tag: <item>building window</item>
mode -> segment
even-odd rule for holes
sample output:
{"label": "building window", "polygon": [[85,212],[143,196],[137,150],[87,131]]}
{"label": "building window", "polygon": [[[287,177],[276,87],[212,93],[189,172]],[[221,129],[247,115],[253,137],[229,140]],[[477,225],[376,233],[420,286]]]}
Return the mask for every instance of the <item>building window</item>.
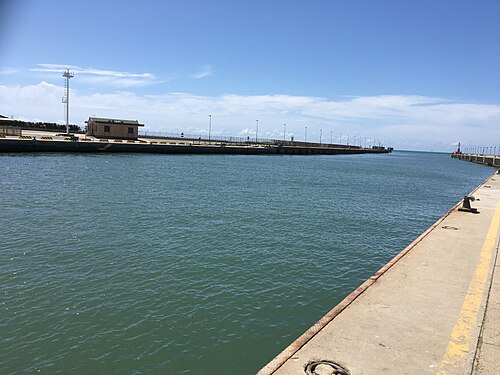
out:
{"label": "building window", "polygon": [[134,128],[132,127],[128,127],[128,134],[133,134],[134,132]]}
{"label": "building window", "polygon": [[106,126],[105,124],[104,128],[104,132],[108,132],[109,134],[110,130],[110,126]]}

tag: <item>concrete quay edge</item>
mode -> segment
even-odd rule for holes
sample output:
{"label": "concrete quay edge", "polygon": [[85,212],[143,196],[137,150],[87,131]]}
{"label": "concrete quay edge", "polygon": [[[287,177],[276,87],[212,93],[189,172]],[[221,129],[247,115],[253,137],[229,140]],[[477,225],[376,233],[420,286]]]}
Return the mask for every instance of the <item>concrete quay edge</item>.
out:
{"label": "concrete quay edge", "polygon": [[[327,314],[259,371],[257,375],[305,373],[305,367],[309,359],[319,359],[328,357],[329,346],[336,346],[326,340],[324,332],[329,326],[333,326],[340,316],[348,315],[352,305],[361,305],[364,295],[374,287],[380,289],[381,278],[388,278],[387,274],[407,256],[412,250],[417,251],[419,246],[423,247],[428,238],[439,226],[456,228],[452,225],[443,225],[445,221],[450,221],[455,225],[457,220],[463,225],[467,226],[468,218],[483,216],[481,223],[476,223],[484,227],[486,219],[489,225],[490,216],[496,217],[495,212],[491,213],[491,208],[482,207],[479,211],[485,211],[477,215],[457,211],[462,202],[460,201],[401,252],[331,310]],[[382,369],[383,373],[391,374],[414,373],[415,369],[419,372],[444,374],[459,373],[471,373],[473,364],[477,374],[494,374],[485,370],[492,367],[487,365],[492,356],[487,354],[496,348],[500,355],[500,340],[483,341],[483,332],[499,332],[498,320],[485,318],[485,311],[491,310],[493,314],[497,314],[500,318],[500,271],[498,277],[497,296],[492,308],[487,310],[486,306],[487,298],[491,293],[489,288],[485,291],[486,298],[480,297],[481,306],[478,310],[478,319],[482,324],[478,327],[474,327],[474,332],[469,334],[477,339],[471,341],[473,347],[467,354],[467,359],[462,361],[458,367],[445,366],[445,354],[450,341],[449,338],[451,333],[450,324],[461,318],[456,316],[457,310],[456,305],[461,303],[460,299],[466,297],[466,288],[469,284],[468,280],[462,280],[460,288],[456,288],[453,306],[454,315],[449,317],[446,323],[439,322],[445,326],[436,328],[440,331],[441,342],[433,344],[433,364],[424,368],[410,367],[419,363],[412,364],[405,370],[400,368],[390,369],[390,363],[378,369],[374,367],[369,370],[354,366],[349,361],[345,361],[345,367],[352,370],[352,374],[365,374],[376,373]],[[487,196],[490,191],[495,190],[494,199],[482,199],[478,204],[483,207],[485,201],[499,211],[496,206],[500,207],[500,175],[497,179],[494,174],[477,187],[471,194],[477,194]],[[492,266],[497,259],[496,255],[498,248],[498,228],[496,228],[494,241],[495,247],[495,261],[488,266],[488,282],[491,286],[493,271],[500,265]],[[475,260],[478,256],[479,250],[476,249],[474,254],[468,252],[472,259],[469,263],[476,264]],[[486,234],[481,232],[481,239],[473,238],[475,242],[480,242],[479,248]],[[472,278],[473,269],[469,266],[466,273]],[[302,349],[308,346],[315,347],[317,352]],[[342,353],[342,349],[336,348],[332,353]],[[482,321],[489,322],[488,331]],[[302,352],[307,352],[308,359],[303,358]],[[411,353],[398,354],[411,357]],[[336,337],[330,331],[329,338]],[[362,343],[363,336],[356,338]],[[344,363],[340,354],[339,363]],[[367,297],[363,299],[369,301],[371,297]],[[454,246],[459,246],[455,239]],[[418,349],[426,351],[426,347]],[[343,343],[347,338],[342,337]],[[317,338],[323,334],[324,338]],[[433,287],[440,289],[439,285]],[[473,232],[478,230],[471,228]],[[494,189],[490,188],[494,184]],[[439,361],[435,360],[439,356]],[[327,358],[333,360],[336,358]]]}
{"label": "concrete quay edge", "polygon": [[475,163],[480,164],[496,167],[500,167],[500,155],[486,155],[480,154],[458,153],[453,153],[452,158]]}

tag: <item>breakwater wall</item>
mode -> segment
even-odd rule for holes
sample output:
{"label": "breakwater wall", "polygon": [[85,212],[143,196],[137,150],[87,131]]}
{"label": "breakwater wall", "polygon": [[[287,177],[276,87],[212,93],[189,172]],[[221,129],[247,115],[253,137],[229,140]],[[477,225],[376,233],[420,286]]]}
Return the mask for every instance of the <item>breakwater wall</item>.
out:
{"label": "breakwater wall", "polygon": [[147,153],[170,154],[247,154],[260,155],[273,154],[296,155],[326,155],[347,154],[390,153],[393,149],[380,147],[374,148],[361,148],[350,146],[340,147],[295,145],[254,143],[233,145],[218,142],[210,144],[206,143],[185,142],[147,141],[142,140],[134,141],[110,140],[85,140],[77,137],[67,138],[63,140],[41,139],[30,137],[25,137],[21,139],[5,138],[0,139],[0,153],[39,152],[97,153]]}
{"label": "breakwater wall", "polygon": [[500,156],[496,155],[473,154],[461,153],[453,153],[451,157],[456,159],[463,160],[494,167],[500,167]]}

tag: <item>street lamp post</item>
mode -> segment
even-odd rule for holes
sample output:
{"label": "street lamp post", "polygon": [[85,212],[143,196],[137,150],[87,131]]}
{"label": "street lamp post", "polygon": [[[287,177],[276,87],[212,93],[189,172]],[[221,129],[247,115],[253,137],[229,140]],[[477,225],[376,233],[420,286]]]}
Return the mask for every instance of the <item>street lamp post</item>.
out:
{"label": "street lamp post", "polygon": [[258,121],[260,120],[256,120],[256,134],[255,141],[257,144],[258,140]]}
{"label": "street lamp post", "polygon": [[209,114],[209,142],[211,139],[211,120],[212,116],[213,115]]}
{"label": "street lamp post", "polygon": [[321,146],[322,140],[322,129],[320,129],[320,142],[319,142]]}
{"label": "street lamp post", "polygon": [[282,125],[284,125],[284,136],[283,140],[286,141],[286,123]]}
{"label": "street lamp post", "polygon": [[333,131],[331,131],[331,140],[330,144],[333,144]]}

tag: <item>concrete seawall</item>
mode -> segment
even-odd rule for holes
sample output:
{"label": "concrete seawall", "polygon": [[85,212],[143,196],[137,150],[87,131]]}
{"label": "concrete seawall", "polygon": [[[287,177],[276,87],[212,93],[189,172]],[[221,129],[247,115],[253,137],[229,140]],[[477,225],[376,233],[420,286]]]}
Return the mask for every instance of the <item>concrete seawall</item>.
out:
{"label": "concrete seawall", "polygon": [[250,143],[246,144],[234,144],[217,142],[207,143],[187,141],[181,142],[170,142],[158,140],[141,140],[137,141],[111,140],[104,139],[98,140],[77,137],[55,140],[51,137],[44,137],[52,139],[45,139],[29,137],[19,138],[10,137],[8,138],[0,138],[0,152],[6,153],[25,152],[65,152],[88,153],[147,153],[170,154],[248,154],[259,155],[274,154],[297,155],[321,155],[383,153],[390,153],[391,149],[381,148],[335,147],[330,145],[320,146],[312,146],[280,144]]}
{"label": "concrete seawall", "polygon": [[399,254],[343,300],[300,337],[293,342],[262,369],[258,375],[319,374],[497,374],[500,361],[500,260],[497,256],[500,236],[500,176],[493,175],[473,192],[476,199],[473,206],[479,210],[477,214],[459,211],[461,201]]}

